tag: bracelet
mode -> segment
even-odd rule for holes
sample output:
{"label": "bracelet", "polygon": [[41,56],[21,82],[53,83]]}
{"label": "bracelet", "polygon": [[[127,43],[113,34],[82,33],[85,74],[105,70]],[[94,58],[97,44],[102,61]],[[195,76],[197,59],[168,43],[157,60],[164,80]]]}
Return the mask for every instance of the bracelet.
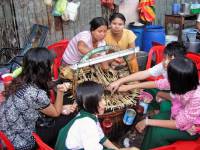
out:
{"label": "bracelet", "polygon": [[145,120],[145,124],[147,127],[148,123],[148,117],[146,117]]}

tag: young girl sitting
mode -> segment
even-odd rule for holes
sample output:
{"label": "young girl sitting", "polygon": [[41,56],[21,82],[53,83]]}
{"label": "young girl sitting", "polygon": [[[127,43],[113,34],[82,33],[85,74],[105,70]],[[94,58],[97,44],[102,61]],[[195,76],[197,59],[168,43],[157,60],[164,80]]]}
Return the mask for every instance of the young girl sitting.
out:
{"label": "young girl sitting", "polygon": [[60,131],[56,144],[55,148],[56,150],[73,149],[97,150],[103,150],[103,146],[104,147],[112,149],[119,149],[109,141],[104,135],[97,117],[98,114],[104,114],[105,104],[104,98],[103,100],[102,97],[104,90],[102,85],[92,81],[87,81],[80,84],[77,89],[76,94],[77,103],[80,110],[79,114],[72,120]]}
{"label": "young girl sitting", "polygon": [[[141,150],[148,150],[157,147],[170,144],[178,140],[194,140],[199,136],[197,128],[200,124],[200,89],[198,76],[197,69],[194,63],[190,60],[186,58],[176,58],[170,62],[167,68],[168,80],[164,79],[152,82],[145,82],[146,86],[151,87],[162,89],[171,89],[171,94],[168,95],[169,99],[171,99],[172,103],[171,113],[169,112],[164,112],[157,115],[152,118],[154,119],[149,119],[147,118],[137,123],[136,127],[139,132],[142,132],[145,128],[145,127],[149,126],[145,134],[145,137],[142,144]],[[137,86],[140,87],[139,83]]]}
{"label": "young girl sitting", "polygon": [[[140,71],[122,78],[119,79],[111,83],[108,87],[109,90],[113,92],[119,90],[119,87],[127,83],[134,81],[141,81],[146,79],[149,77],[154,76],[152,77],[157,77],[161,75],[165,78],[167,78],[167,73],[166,69],[168,64],[172,59],[180,57],[184,57],[186,50],[182,43],[176,42],[171,42],[165,47],[164,52],[164,57],[162,62],[156,65],[149,69],[142,71]],[[128,88],[130,87],[126,86],[128,90]],[[130,88],[131,90],[131,85]],[[143,88],[145,88],[144,86]]]}
{"label": "young girl sitting", "polygon": [[16,150],[30,150],[35,149],[35,142],[32,136],[32,132],[35,132],[36,121],[37,121],[40,112],[41,112],[49,116],[56,117],[60,115],[62,109],[63,101],[63,93],[68,90],[69,86],[66,82],[57,86],[57,96],[54,104],[50,104],[48,83],[51,79],[51,65],[53,61],[53,57],[49,50],[45,48],[31,48],[25,55],[23,61],[23,70],[21,74],[6,88],[5,93],[6,100],[1,103],[0,108],[0,130],[5,133],[8,138],[14,146]]}

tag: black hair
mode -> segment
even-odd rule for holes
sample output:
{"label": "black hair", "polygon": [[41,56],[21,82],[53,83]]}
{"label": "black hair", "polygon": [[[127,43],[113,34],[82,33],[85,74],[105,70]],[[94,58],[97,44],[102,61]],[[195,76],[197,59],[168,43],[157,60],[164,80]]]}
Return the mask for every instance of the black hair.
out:
{"label": "black hair", "polygon": [[88,112],[92,114],[98,113],[98,109],[99,103],[101,100],[102,94],[103,96],[104,89],[102,85],[93,81],[86,81],[84,82],[79,84],[76,91],[76,99],[79,109],[83,109]]}
{"label": "black hair", "polygon": [[90,31],[94,31],[95,30],[101,26],[105,25],[106,26],[108,27],[108,22],[102,17],[97,17],[93,18],[90,22]]}
{"label": "black hair", "polygon": [[124,23],[125,25],[126,19],[124,15],[120,13],[113,13],[110,17],[109,19],[110,23],[115,19],[117,18],[121,19]]}
{"label": "black hair", "polygon": [[181,58],[176,58],[170,61],[170,62],[167,68],[168,78],[170,85],[171,90],[173,94],[184,94],[189,91],[191,90],[195,90],[199,84],[198,73],[197,68],[194,62],[191,60],[187,58],[181,57],[183,58],[179,57]]}
{"label": "black hair", "polygon": [[176,42],[172,42],[167,45],[164,50],[164,55],[172,57],[172,56],[177,57],[184,57],[184,56],[186,53],[186,49],[183,43],[182,42],[178,42],[174,41]]}
{"label": "black hair", "polygon": [[10,84],[8,89],[5,92],[5,96],[8,96],[15,93],[18,90],[24,85],[27,84],[33,84],[37,86],[41,89],[46,91],[49,94],[48,82],[51,81],[51,67],[54,57],[52,53],[46,48],[42,47],[37,47],[39,48],[32,48],[24,55],[22,67],[22,72],[17,78],[13,80],[12,84]]}

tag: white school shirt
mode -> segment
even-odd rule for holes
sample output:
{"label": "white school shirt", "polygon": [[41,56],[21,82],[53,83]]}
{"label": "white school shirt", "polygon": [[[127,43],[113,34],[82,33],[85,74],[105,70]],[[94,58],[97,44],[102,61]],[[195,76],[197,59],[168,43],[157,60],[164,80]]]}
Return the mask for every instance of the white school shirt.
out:
{"label": "white school shirt", "polygon": [[103,139],[105,136],[103,132],[99,122],[96,122],[92,119],[88,117],[84,117],[84,118],[77,119],[69,129],[67,137],[65,141],[65,144],[68,149],[72,149],[74,150],[78,149],[91,150],[103,150],[103,145],[99,143],[101,139]]}
{"label": "white school shirt", "polygon": [[[80,53],[77,46],[78,46],[78,42],[81,41],[85,42],[90,49],[94,49],[92,41],[92,36],[90,31],[85,31],[78,33],[76,36],[71,39],[63,55],[63,59],[66,64],[71,64],[69,65],[74,64],[80,62],[81,59],[83,55]],[[103,40],[98,42],[97,47],[105,46],[106,44],[107,43]]]}
{"label": "white school shirt", "polygon": [[151,68],[148,69],[148,70],[151,75],[151,76],[156,77],[157,77],[161,75],[165,78],[167,78],[167,72],[164,68],[162,62],[156,65]]}

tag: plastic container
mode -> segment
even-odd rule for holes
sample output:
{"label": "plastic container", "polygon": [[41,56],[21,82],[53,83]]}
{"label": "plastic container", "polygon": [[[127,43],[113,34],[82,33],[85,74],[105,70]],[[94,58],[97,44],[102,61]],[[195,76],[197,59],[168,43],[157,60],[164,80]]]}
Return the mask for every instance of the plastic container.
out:
{"label": "plastic container", "polygon": [[162,26],[154,25],[147,25],[149,26],[145,26],[144,30],[143,39],[143,47],[142,49],[147,52],[149,52],[149,51],[152,46],[152,42],[156,42],[161,44],[164,45],[165,45],[165,30]]}
{"label": "plastic container", "polygon": [[194,42],[194,37],[196,40],[197,29],[193,28],[189,28],[182,30],[182,41],[186,42],[190,42],[188,41],[193,42]]}
{"label": "plastic container", "polygon": [[185,46],[187,50],[187,52],[191,52],[200,53],[200,40],[196,40],[195,42],[184,42]]}
{"label": "plastic container", "polygon": [[7,73],[2,75],[1,76],[2,80],[4,84],[4,86],[7,86],[12,82],[13,78],[11,73]]}
{"label": "plastic container", "polygon": [[134,22],[133,22],[129,24],[128,27],[137,37],[135,41],[135,45],[140,47],[140,50],[142,50],[142,42],[143,38],[144,26],[143,24],[138,24]]}
{"label": "plastic container", "polygon": [[127,109],[124,115],[123,120],[124,124],[128,125],[132,125],[136,115],[136,111],[133,109]]}
{"label": "plastic container", "polygon": [[165,45],[166,45],[174,41],[178,41],[178,37],[174,35],[166,35],[165,39],[166,39]]}
{"label": "plastic container", "polygon": [[144,108],[143,114],[146,114],[148,109],[149,104],[144,102],[145,101],[140,101],[139,104],[141,106]]}
{"label": "plastic container", "polygon": [[109,134],[112,130],[112,128],[113,124],[111,119],[109,118],[105,118],[102,122],[102,127],[105,134]]}
{"label": "plastic container", "polygon": [[176,15],[180,13],[181,7],[182,6],[178,3],[174,3],[173,5],[172,3],[172,14]]}
{"label": "plastic container", "polygon": [[136,53],[138,66],[139,67],[139,71],[142,71],[146,69],[146,66],[148,57],[148,53],[144,51],[141,51]]}

